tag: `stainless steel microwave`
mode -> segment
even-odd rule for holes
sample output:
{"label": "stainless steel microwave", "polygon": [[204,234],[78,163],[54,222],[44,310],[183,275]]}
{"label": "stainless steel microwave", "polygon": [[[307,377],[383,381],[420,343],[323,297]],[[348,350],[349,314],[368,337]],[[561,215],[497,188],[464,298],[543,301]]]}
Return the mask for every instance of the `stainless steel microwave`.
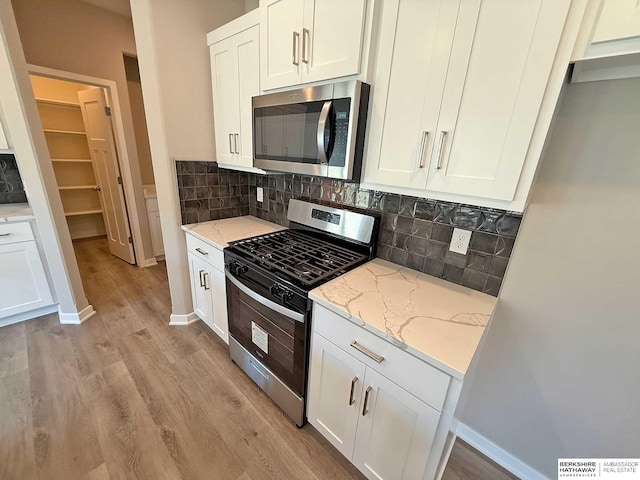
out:
{"label": "stainless steel microwave", "polygon": [[370,86],[360,81],[347,81],[258,96],[252,99],[253,119],[254,166],[265,170],[327,177],[347,180],[360,181]]}

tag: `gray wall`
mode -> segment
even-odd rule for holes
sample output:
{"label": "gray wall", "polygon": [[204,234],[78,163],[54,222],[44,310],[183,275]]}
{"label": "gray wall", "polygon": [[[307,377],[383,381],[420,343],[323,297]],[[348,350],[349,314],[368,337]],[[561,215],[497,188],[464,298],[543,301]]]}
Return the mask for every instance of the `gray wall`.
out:
{"label": "gray wall", "polygon": [[557,477],[557,457],[640,457],[640,85],[640,78],[569,85],[559,110],[534,187],[532,201],[526,212],[504,282],[499,304],[478,363],[461,421],[546,476]]}

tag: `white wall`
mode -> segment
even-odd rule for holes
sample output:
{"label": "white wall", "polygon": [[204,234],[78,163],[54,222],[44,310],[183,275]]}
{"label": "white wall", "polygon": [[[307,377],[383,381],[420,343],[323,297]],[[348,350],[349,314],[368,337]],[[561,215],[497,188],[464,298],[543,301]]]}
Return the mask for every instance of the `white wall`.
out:
{"label": "white wall", "polygon": [[557,457],[640,457],[640,78],[632,79],[569,85],[556,117],[532,195],[506,275],[497,310],[470,387],[462,422],[532,467],[553,479],[557,476]]}
{"label": "white wall", "polygon": [[188,2],[178,2],[171,0],[131,0],[131,6],[152,156],[172,303],[173,319],[193,313],[184,232],[180,229],[181,220],[174,160],[179,159],[212,161],[215,157],[210,65],[206,33],[244,13],[244,3],[236,0],[192,0]]}
{"label": "white wall", "polygon": [[40,121],[35,101],[32,94],[25,60],[10,0],[0,0],[0,108],[5,130],[10,138],[9,146],[14,148],[22,180],[27,190],[29,201],[34,213],[48,267],[50,271],[61,315],[67,321],[77,320],[79,311],[89,314],[92,310],[86,298],[80,277],[60,198],[44,135],[41,129],[32,132],[29,125],[39,125]]}
{"label": "white wall", "polygon": [[[123,170],[123,177],[126,183],[131,182],[132,195],[127,195],[128,207],[132,223],[136,255],[151,259],[153,254],[140,173],[133,119],[130,104],[123,53],[136,54],[136,49],[131,19],[77,0],[13,0],[13,6],[27,63],[85,75],[115,81],[120,101],[128,160],[131,167],[131,178]],[[136,231],[135,224],[140,224],[140,235]]]}

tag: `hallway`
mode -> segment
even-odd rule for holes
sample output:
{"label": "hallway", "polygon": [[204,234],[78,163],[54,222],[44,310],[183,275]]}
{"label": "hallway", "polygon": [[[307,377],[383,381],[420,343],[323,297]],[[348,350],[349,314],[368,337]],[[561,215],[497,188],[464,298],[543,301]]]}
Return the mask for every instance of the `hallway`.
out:
{"label": "hallway", "polygon": [[[226,346],[200,322],[184,327],[168,327],[170,301],[164,264],[144,269],[134,267],[110,255],[104,238],[75,241],[76,253],[89,299],[99,313],[80,326],[61,326],[55,314],[0,329],[0,479],[82,479],[99,480],[113,478],[186,479],[345,479],[363,477],[309,426],[299,430],[229,359]],[[510,478],[459,441],[445,476],[449,480],[464,478]]]}

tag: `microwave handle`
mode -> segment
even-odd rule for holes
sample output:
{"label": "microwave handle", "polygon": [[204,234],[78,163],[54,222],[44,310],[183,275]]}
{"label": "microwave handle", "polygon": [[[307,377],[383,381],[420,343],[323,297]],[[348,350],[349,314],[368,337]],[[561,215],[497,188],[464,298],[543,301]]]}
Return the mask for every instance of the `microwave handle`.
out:
{"label": "microwave handle", "polygon": [[326,101],[323,106],[321,110],[319,119],[318,123],[317,136],[317,146],[319,158],[321,164],[328,164],[327,152],[325,149],[325,135],[326,127],[333,101]]}

